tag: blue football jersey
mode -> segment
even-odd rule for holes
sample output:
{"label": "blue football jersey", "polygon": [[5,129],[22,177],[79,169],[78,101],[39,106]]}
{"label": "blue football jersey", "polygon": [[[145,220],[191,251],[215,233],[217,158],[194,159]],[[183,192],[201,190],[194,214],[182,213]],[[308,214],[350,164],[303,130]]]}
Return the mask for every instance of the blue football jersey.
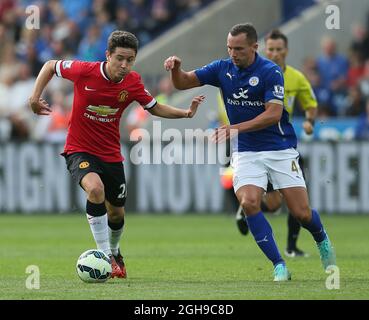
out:
{"label": "blue football jersey", "polygon": [[[251,65],[246,68],[240,68],[234,65],[231,59],[217,60],[201,68],[194,71],[202,85],[208,84],[220,88],[230,124],[236,124],[250,120],[256,117],[260,114],[265,111],[265,103],[277,100],[283,103],[284,93],[284,84],[283,73],[279,66],[271,61],[256,54],[255,61]],[[288,112],[283,107],[283,112],[279,123],[260,130],[249,132],[240,133],[238,136],[238,146],[236,146],[236,151],[260,151],[281,150],[293,147],[296,148],[297,142],[296,136],[293,128],[289,120]]]}

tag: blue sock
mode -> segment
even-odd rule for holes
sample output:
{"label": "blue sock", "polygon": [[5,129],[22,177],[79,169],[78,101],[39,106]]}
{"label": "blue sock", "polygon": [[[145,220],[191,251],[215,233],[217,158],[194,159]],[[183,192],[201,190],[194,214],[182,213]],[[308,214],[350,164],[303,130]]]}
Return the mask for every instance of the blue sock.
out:
{"label": "blue sock", "polygon": [[270,225],[266,219],[261,211],[255,215],[246,217],[247,221],[250,231],[253,235],[257,244],[270,261],[272,262],[274,266],[280,263],[286,264],[285,263],[280,254],[274,239],[272,229]]}
{"label": "blue sock", "polygon": [[309,224],[303,225],[302,226],[310,232],[316,242],[320,242],[326,239],[327,236],[323,226],[321,222],[320,217],[317,211],[313,209],[312,212],[312,218]]}

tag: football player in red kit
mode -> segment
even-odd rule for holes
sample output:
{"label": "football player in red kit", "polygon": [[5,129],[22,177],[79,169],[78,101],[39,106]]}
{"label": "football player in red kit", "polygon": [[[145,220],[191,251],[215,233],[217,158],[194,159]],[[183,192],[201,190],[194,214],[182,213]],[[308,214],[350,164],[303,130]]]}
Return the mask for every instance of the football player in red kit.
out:
{"label": "football player in red kit", "polygon": [[153,115],[165,118],[191,118],[195,115],[198,105],[204,100],[204,96],[196,96],[187,110],[177,108],[157,102],[145,88],[138,73],[131,71],[138,51],[138,40],[133,34],[123,31],[115,31],[109,36],[105,62],[91,62],[58,60],[51,60],[45,63],[36,80],[29,104],[35,114],[42,115],[49,115],[52,111],[46,101],[41,98],[43,90],[54,75],[70,80],[74,83],[74,101],[63,155],[66,159],[67,167],[72,176],[84,190],[87,198],[86,211],[88,221],[98,249],[103,251],[110,256],[112,264],[112,277],[126,278],[127,274],[125,265],[120,250],[119,244],[123,230],[124,220],[124,206],[127,194],[121,151],[119,126],[121,115],[131,102],[136,101]]}

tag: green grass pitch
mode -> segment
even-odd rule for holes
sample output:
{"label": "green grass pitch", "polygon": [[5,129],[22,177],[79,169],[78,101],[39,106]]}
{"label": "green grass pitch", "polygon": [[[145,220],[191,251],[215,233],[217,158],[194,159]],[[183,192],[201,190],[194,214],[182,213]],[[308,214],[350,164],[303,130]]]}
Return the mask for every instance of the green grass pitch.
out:
{"label": "green grass pitch", "polygon": [[[315,244],[306,230],[302,230],[298,245],[311,254],[310,258],[287,259],[287,264],[292,274],[292,281],[285,283],[273,283],[272,265],[268,262],[249,235],[245,237],[239,234],[233,216],[213,214],[205,215],[151,215],[127,214],[123,239],[121,243],[127,266],[128,280],[113,279],[101,284],[86,284],[79,279],[75,270],[76,259],[83,251],[95,247],[85,216],[81,214],[60,215],[0,215],[0,299],[126,299],[130,300],[159,299],[211,299],[220,300],[237,299],[241,300],[260,299],[369,299],[369,251],[368,240],[369,220],[367,216],[321,216],[337,252],[337,261],[340,269],[340,290],[328,290],[325,286],[327,276],[322,269]],[[286,236],[286,215],[267,216],[272,226],[280,249],[284,249]],[[26,289],[26,267],[34,264],[40,269],[40,289]]]}

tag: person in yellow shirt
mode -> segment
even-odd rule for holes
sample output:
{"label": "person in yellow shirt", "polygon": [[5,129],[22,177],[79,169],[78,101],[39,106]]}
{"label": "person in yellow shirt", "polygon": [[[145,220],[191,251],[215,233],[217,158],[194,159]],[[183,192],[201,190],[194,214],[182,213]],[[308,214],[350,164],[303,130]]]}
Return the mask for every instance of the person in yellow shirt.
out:
{"label": "person in yellow shirt", "polygon": [[[280,66],[283,71],[284,79],[284,86],[285,90],[284,103],[285,107],[289,114],[291,119],[296,101],[297,100],[302,109],[305,111],[305,120],[303,123],[303,128],[306,134],[311,135],[314,129],[314,124],[317,113],[317,101],[309,82],[303,74],[298,70],[286,64],[286,59],[288,52],[288,38],[278,30],[272,30],[265,38],[265,49],[266,57]],[[309,256],[304,252],[297,248],[297,241],[301,226],[297,220],[289,212],[288,219],[288,231],[287,246],[284,254],[288,257]],[[268,188],[261,205],[262,212],[274,212],[280,208],[282,204],[282,197],[279,191],[274,191],[272,186],[269,182]],[[237,225],[241,233],[245,235],[248,233],[248,225],[241,207],[237,213]],[[303,161],[301,157],[299,159],[299,166],[303,172]]]}

